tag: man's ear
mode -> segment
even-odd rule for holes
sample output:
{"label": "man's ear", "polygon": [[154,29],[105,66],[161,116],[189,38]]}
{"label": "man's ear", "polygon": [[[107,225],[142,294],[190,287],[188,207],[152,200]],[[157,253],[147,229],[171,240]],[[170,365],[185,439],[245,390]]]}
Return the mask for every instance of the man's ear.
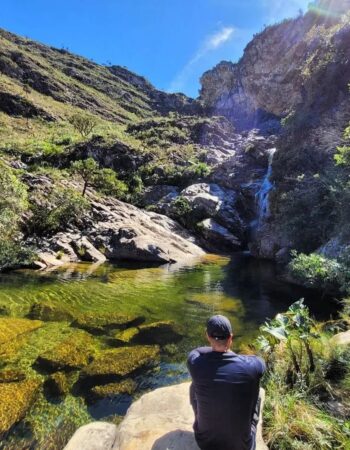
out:
{"label": "man's ear", "polygon": [[209,343],[211,343],[210,338],[206,330],[205,334],[207,339]]}

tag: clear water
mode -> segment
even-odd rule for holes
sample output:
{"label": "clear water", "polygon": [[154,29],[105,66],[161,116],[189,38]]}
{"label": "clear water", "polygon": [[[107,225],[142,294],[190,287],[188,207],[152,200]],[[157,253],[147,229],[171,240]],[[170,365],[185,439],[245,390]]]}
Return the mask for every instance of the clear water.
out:
{"label": "clear water", "polygon": [[[238,254],[231,258],[208,256],[189,267],[166,266],[160,267],[146,267],[135,264],[105,264],[98,266],[86,264],[73,265],[50,272],[19,271],[0,275],[0,308],[6,306],[14,317],[25,317],[33,302],[49,300],[53,303],[73,308],[78,311],[101,312],[116,312],[145,315],[147,322],[172,319],[184,329],[184,338],[166,354],[162,355],[160,365],[155,369],[138,377],[135,398],[147,390],[188,379],[185,363],[187,352],[195,346],[205,344],[204,331],[206,319],[215,312],[227,315],[232,322],[234,330],[234,350],[239,351],[242,345],[250,343],[257,336],[259,326],[268,318],[284,310],[295,300],[304,297],[312,312],[319,318],[329,317],[332,307],[316,295],[277,280],[274,264],[255,260],[245,254]],[[118,422],[134,398],[125,395],[87,405],[83,398],[69,394],[61,401],[47,398],[42,391],[28,415],[0,444],[0,448],[17,449],[27,448],[44,449],[61,449],[76,427],[90,421],[102,419]],[[52,348],[73,330],[67,322],[46,322],[42,328],[31,333],[30,338],[24,344],[20,344],[15,358],[3,359],[0,363],[10,368],[19,368],[31,376],[39,376],[31,366],[39,354]],[[100,348],[108,347],[109,343],[102,337],[95,337]]]}

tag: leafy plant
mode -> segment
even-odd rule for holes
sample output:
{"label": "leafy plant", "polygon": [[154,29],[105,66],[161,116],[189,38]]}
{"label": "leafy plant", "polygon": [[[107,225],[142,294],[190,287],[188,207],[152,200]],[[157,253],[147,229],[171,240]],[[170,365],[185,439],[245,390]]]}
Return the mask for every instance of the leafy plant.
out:
{"label": "leafy plant", "polygon": [[266,322],[260,329],[263,334],[257,340],[258,346],[264,353],[271,354],[281,342],[284,344],[288,357],[291,362],[291,382],[298,380],[302,383],[307,382],[309,374],[315,371],[315,362],[311,344],[311,340],[319,337],[314,328],[314,322],[310,317],[308,308],[304,305],[303,298],[290,306],[287,312],[283,314],[279,314],[273,319]]}

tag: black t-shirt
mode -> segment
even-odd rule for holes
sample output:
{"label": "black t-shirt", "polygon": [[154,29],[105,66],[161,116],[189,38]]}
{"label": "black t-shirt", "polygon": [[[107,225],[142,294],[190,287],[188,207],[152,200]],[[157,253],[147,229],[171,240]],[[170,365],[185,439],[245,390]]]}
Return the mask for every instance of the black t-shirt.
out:
{"label": "black t-shirt", "polygon": [[248,356],[238,355],[230,351],[223,353],[214,351],[209,347],[202,347],[194,350],[189,354],[187,364],[192,378],[191,393],[191,402],[194,409],[196,418],[194,428],[196,440],[201,449],[210,450],[250,450],[253,442],[251,427],[254,413],[259,393],[259,381],[265,370],[265,364],[263,360],[255,356]]}

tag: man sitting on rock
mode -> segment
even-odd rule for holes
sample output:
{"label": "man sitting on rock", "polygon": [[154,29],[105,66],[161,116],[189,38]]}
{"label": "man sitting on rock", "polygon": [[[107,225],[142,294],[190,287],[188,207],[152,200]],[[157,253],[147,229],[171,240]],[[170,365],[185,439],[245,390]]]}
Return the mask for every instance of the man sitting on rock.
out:
{"label": "man sitting on rock", "polygon": [[187,363],[192,379],[190,391],[190,399],[195,415],[194,429],[196,441],[202,450],[254,450],[255,446],[257,421],[259,416],[259,381],[265,370],[265,364],[263,360],[255,356],[238,355],[230,350],[232,343],[232,328],[229,320],[225,316],[217,315],[211,317],[207,323],[207,337],[211,347],[201,347],[194,350],[189,354]]}

